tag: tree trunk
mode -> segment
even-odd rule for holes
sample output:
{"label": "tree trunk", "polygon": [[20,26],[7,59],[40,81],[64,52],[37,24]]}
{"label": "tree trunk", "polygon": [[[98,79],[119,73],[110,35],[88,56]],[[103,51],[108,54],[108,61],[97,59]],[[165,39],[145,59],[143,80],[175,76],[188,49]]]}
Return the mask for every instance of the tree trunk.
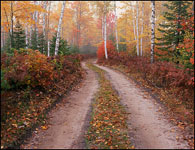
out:
{"label": "tree trunk", "polygon": [[116,7],[116,1],[114,1],[115,13],[115,26],[116,38],[116,42],[117,50],[119,53],[118,43],[118,39],[117,26],[117,20]]}
{"label": "tree trunk", "polygon": [[138,14],[139,10],[138,5],[138,1],[136,1],[136,5],[137,11],[136,19],[137,33],[137,56],[139,56],[139,31],[138,18]]}
{"label": "tree trunk", "polygon": [[[37,45],[38,41],[38,35],[37,24],[37,20],[38,14],[36,10],[34,13],[35,24],[34,31],[36,36],[35,37],[36,41],[35,39],[36,43],[36,47],[38,47],[38,43]],[[34,4],[37,5],[37,1],[34,1]]]}
{"label": "tree trunk", "polygon": [[[32,32],[33,28],[31,24],[30,29],[30,33],[29,46],[32,47]],[[32,19],[34,20],[34,14],[31,14]]]}
{"label": "tree trunk", "polygon": [[106,9],[105,0],[104,2],[104,13],[105,17],[104,24],[105,25],[104,28],[104,40],[105,54],[105,58],[108,59],[107,50],[107,46],[106,48],[107,43],[106,34],[106,24],[107,26],[106,21]]}
{"label": "tree trunk", "polygon": [[[49,8],[48,8],[48,17],[47,17],[48,19],[47,19],[47,37],[46,38],[47,43],[49,43],[49,17],[50,17],[50,8],[51,8],[51,1],[48,1],[49,4]],[[48,48],[49,49],[49,48]],[[48,51],[49,51],[49,50]],[[49,55],[49,54],[48,54]]]}
{"label": "tree trunk", "polygon": [[25,38],[26,49],[28,49],[28,26],[26,24],[25,31],[25,37],[26,39]]}
{"label": "tree trunk", "polygon": [[152,5],[152,17],[151,22],[152,20],[151,27],[151,63],[155,62],[154,61],[154,46],[155,32],[155,1],[151,1]]}
{"label": "tree trunk", "polygon": [[134,40],[136,40],[136,33],[135,20],[134,8],[135,7],[131,5],[133,4],[129,5],[133,8],[133,18],[132,16],[133,24],[134,36]]}
{"label": "tree trunk", "polygon": [[48,58],[50,55],[50,41],[48,39]]}
{"label": "tree trunk", "polygon": [[13,27],[14,23],[13,14],[14,16],[13,11],[13,2],[11,0],[11,48],[13,48],[13,41],[14,43],[13,39],[14,41],[13,36]]}
{"label": "tree trunk", "polygon": [[60,17],[58,27],[56,40],[55,51],[55,55],[59,54],[58,53],[59,44],[60,36],[61,25],[63,17],[65,7],[66,1],[63,1],[63,3]]}
{"label": "tree trunk", "polygon": [[[45,47],[46,35],[45,26],[46,28],[45,19],[46,13],[44,13],[43,18],[43,37],[44,41],[43,48],[43,54],[45,51]],[[44,1],[44,3],[43,8],[46,9],[46,7],[47,1]]]}
{"label": "tree trunk", "polygon": [[4,33],[2,25],[1,27],[1,51],[3,49],[4,43]]}
{"label": "tree trunk", "polygon": [[[142,4],[142,24],[141,35],[143,36],[143,31],[144,23],[143,19],[144,11],[144,1]],[[140,49],[140,55],[142,56],[143,51],[143,47],[142,42],[143,38],[142,36],[140,42],[141,42]]]}
{"label": "tree trunk", "polygon": [[102,14],[102,39],[104,39],[104,18]]}

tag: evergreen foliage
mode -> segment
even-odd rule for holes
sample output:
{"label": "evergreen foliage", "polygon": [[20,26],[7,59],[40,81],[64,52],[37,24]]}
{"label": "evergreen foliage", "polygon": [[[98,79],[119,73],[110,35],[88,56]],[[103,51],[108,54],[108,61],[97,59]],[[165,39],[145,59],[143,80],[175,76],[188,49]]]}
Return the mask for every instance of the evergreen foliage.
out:
{"label": "evergreen foliage", "polygon": [[15,26],[15,28],[13,34],[13,40],[14,38],[13,43],[13,48],[14,48],[18,50],[21,48],[25,48],[26,47],[25,40],[25,33],[23,29],[22,30],[22,26],[18,20]]}
{"label": "evergreen foliage", "polygon": [[164,18],[166,19],[164,23],[163,24],[159,24],[160,28],[158,30],[163,34],[161,38],[157,38],[158,42],[159,43],[156,43],[158,50],[159,51],[154,53],[158,56],[160,56],[160,59],[170,61],[172,61],[176,63],[179,63],[179,59],[178,58],[182,55],[178,50],[177,48],[180,43],[183,42],[184,38],[185,32],[182,28],[181,21],[181,19],[187,19],[190,17],[191,13],[188,13],[188,9],[190,6],[191,2],[187,1],[170,1],[163,5],[169,10],[163,14]]}
{"label": "evergreen foliage", "polygon": [[[66,40],[64,40],[60,38],[59,46],[58,55],[60,54],[61,55],[66,55],[70,54],[70,48]],[[54,56],[55,51],[56,39],[56,33],[55,36],[53,36],[52,40],[50,42],[50,52],[51,56]]]}

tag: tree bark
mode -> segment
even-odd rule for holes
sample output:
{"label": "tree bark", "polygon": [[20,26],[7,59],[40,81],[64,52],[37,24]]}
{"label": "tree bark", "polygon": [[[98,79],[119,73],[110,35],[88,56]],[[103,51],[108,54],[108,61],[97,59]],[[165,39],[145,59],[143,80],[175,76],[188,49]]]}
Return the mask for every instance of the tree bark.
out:
{"label": "tree bark", "polygon": [[60,17],[58,27],[56,40],[55,51],[55,55],[59,54],[58,53],[59,43],[60,39],[60,35],[61,25],[63,17],[65,7],[66,1],[63,1],[63,3]]}
{"label": "tree bark", "polygon": [[[46,28],[45,19],[46,13],[44,13],[43,16],[43,38],[45,42],[46,40],[46,35],[45,26]],[[47,1],[44,1],[44,3],[43,8],[46,9],[46,7]],[[44,41],[43,50],[43,54],[45,51],[45,43]]]}
{"label": "tree bark", "polygon": [[[48,1],[49,5],[48,11],[48,15],[47,19],[48,17],[47,22],[47,37],[46,40],[48,44],[49,42],[49,23],[50,11],[51,5],[51,1]],[[48,53],[49,51],[49,46],[48,48]],[[49,53],[48,54],[49,56]]]}
{"label": "tree bark", "polygon": [[132,18],[133,24],[134,36],[134,40],[136,40],[136,33],[135,20],[134,7],[134,5],[133,7],[131,3],[130,6],[132,7],[133,13],[133,17]]}
{"label": "tree bark", "polygon": [[26,50],[28,47],[28,26],[26,24],[25,31],[25,41],[26,43],[25,42],[26,46]]}
{"label": "tree bark", "polygon": [[11,48],[13,48],[13,41],[14,43],[13,38],[13,26],[14,22],[13,17],[13,2],[11,0]]}
{"label": "tree bark", "polygon": [[139,31],[138,18],[139,9],[138,6],[138,1],[136,1],[136,5],[137,11],[136,19],[137,33],[137,56],[139,56]]}
{"label": "tree bark", "polygon": [[50,55],[50,41],[48,39],[48,58]]}
{"label": "tree bark", "polygon": [[119,53],[118,43],[118,39],[117,26],[117,20],[116,7],[116,1],[114,1],[115,13],[115,28],[116,38],[116,42],[117,50]]}
{"label": "tree bark", "polygon": [[[37,20],[38,14],[36,10],[34,13],[35,24],[34,31],[36,36],[35,37],[36,41],[35,39],[36,43],[36,47],[38,47],[38,43],[37,45],[38,41],[38,33],[37,24]],[[37,1],[34,1],[34,4],[37,5]]]}
{"label": "tree bark", "polygon": [[104,25],[105,25],[104,28],[104,40],[105,54],[105,58],[108,59],[107,51],[107,47],[106,44],[107,46],[106,32],[106,24],[107,26],[106,21],[106,5],[104,0],[104,16],[105,14],[104,18],[105,16]]}
{"label": "tree bark", "polygon": [[154,61],[154,47],[155,33],[155,1],[151,1],[152,5],[152,16],[151,23],[152,21],[151,26],[151,63],[155,62]]}
{"label": "tree bark", "polygon": [[[142,24],[141,35],[144,36],[142,35],[143,33],[144,21],[143,22],[144,9],[144,1],[142,4]],[[141,42],[140,49],[140,55],[142,56],[143,51],[143,47],[142,42],[143,38],[142,36],[140,42]]]}

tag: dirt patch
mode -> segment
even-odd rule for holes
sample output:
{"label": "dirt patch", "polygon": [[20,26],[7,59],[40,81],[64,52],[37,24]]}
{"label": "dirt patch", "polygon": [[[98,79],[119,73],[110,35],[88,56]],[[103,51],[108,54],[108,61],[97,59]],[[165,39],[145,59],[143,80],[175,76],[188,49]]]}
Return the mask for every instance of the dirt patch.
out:
{"label": "dirt patch", "polygon": [[21,148],[28,149],[38,148],[39,149],[62,149],[79,148],[84,147],[84,142],[82,137],[84,134],[84,132],[86,125],[88,113],[90,112],[90,107],[92,99],[98,88],[98,83],[96,75],[93,71],[89,70],[85,65],[85,63],[82,63],[83,68],[87,71],[86,79],[82,84],[82,88],[78,89],[78,91],[75,91],[71,92],[69,96],[63,99],[61,103],[59,103],[57,107],[49,112],[48,117],[49,128],[46,130],[35,131],[30,139],[28,139],[25,145],[21,146]]}
{"label": "dirt patch", "polygon": [[134,82],[130,80],[125,76],[109,68],[97,65],[99,67],[107,72],[110,80],[114,87],[118,92],[121,99],[122,104],[126,107],[127,112],[130,113],[128,118],[129,130],[129,134],[131,139],[134,143],[136,148],[141,149],[178,149],[188,149],[189,147],[186,141],[182,140],[182,135],[179,128],[175,126],[168,121],[164,115],[166,113],[160,104],[157,103],[148,93],[143,91],[138,88]]}

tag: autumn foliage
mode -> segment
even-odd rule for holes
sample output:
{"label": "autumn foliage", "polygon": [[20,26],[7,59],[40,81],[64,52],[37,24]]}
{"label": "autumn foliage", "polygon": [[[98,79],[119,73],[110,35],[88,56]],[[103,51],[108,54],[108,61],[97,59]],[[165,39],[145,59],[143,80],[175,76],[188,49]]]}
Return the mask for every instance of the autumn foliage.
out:
{"label": "autumn foliage", "polygon": [[164,61],[164,62],[161,61],[151,64],[149,58],[143,57],[134,57],[129,55],[128,53],[124,52],[117,53],[116,51],[112,51],[109,55],[108,57],[109,57],[108,61],[102,61],[102,62],[112,66],[113,65],[123,65],[127,67],[127,72],[130,73],[139,73],[142,77],[145,80],[151,84],[161,88],[173,89],[174,88],[176,93],[174,94],[179,94],[183,97],[181,97],[182,101],[187,102],[191,101],[193,94],[194,96],[194,90],[193,92],[194,86],[194,71],[193,69],[189,69],[177,68],[176,67],[173,63]]}
{"label": "autumn foliage", "polygon": [[2,73],[1,80],[4,84],[0,83],[4,86],[1,86],[2,91],[1,96],[1,133],[2,131],[1,138],[2,148],[14,147],[21,144],[23,139],[30,130],[34,129],[36,125],[43,121],[44,115],[58,100],[59,102],[59,97],[65,94],[73,88],[83,77],[84,73],[81,67],[80,61],[84,58],[80,55],[55,56],[49,57],[42,54],[37,50],[35,51],[30,49],[24,50],[15,51],[12,57],[6,54],[7,53],[2,54],[1,61],[1,69]]}
{"label": "autumn foliage", "polygon": [[[98,48],[97,53],[98,61],[100,61],[104,59],[105,59],[105,53],[104,42],[102,42],[100,46]],[[108,40],[106,43],[108,56],[109,56],[109,54],[113,52],[115,49],[114,45],[113,45],[112,41]]]}

